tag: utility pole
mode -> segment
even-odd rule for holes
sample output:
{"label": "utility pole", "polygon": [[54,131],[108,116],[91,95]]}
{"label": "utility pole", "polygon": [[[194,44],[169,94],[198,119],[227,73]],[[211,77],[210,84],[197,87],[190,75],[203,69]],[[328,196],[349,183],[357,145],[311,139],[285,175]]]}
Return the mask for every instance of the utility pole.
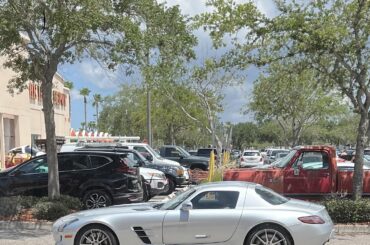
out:
{"label": "utility pole", "polygon": [[151,147],[152,143],[152,137],[151,120],[151,100],[150,87],[148,83],[147,85],[147,131],[148,143]]}

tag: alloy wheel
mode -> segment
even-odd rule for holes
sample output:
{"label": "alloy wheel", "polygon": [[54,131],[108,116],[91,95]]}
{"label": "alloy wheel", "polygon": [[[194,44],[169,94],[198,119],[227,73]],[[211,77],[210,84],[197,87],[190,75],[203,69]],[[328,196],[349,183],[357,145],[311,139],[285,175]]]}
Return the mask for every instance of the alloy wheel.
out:
{"label": "alloy wheel", "polygon": [[280,232],[274,229],[262,229],[255,233],[251,239],[251,245],[288,245],[288,242],[284,235]]}
{"label": "alloy wheel", "polygon": [[82,245],[111,245],[113,244],[110,237],[105,231],[98,229],[92,229],[88,230],[81,236],[79,244]]}
{"label": "alloy wheel", "polygon": [[91,193],[88,197],[85,202],[85,205],[87,209],[94,209],[104,207],[108,206],[107,205],[107,200],[104,195],[103,195],[99,193]]}

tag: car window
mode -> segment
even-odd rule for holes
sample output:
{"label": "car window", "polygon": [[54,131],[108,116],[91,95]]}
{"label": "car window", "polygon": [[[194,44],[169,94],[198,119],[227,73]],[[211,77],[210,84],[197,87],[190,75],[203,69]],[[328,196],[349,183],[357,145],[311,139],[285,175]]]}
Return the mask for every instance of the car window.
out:
{"label": "car window", "polygon": [[100,156],[94,155],[90,155],[90,159],[92,167],[93,168],[97,168],[105,165],[112,162],[114,161],[110,158],[106,156]]}
{"label": "car window", "polygon": [[19,171],[23,174],[33,174],[44,173],[48,173],[48,166],[47,162],[46,157],[42,157],[31,161],[19,168],[18,172]]}
{"label": "car window", "polygon": [[193,209],[234,209],[236,206],[238,200],[239,194],[239,192],[235,191],[207,191],[199,194],[191,200],[191,201],[193,205]]}
{"label": "car window", "polygon": [[261,154],[258,152],[244,152],[243,156],[258,156]]}
{"label": "car window", "polygon": [[145,147],[139,146],[134,146],[133,149],[141,153],[149,153],[147,149]]}
{"label": "car window", "polygon": [[89,162],[87,155],[62,155],[61,157],[60,155],[58,159],[59,163],[59,171],[66,171],[77,170],[81,170],[90,169]]}
{"label": "car window", "polygon": [[124,164],[129,167],[135,167],[137,166],[137,162],[135,162],[134,158],[130,155],[133,153],[127,153],[129,154],[124,154],[120,155],[120,162]]}
{"label": "car window", "polygon": [[328,169],[329,167],[329,158],[326,152],[303,152],[297,160],[297,164],[301,164],[302,169],[309,170]]}
{"label": "car window", "polygon": [[268,188],[262,187],[264,186],[257,185],[255,188],[255,192],[264,200],[273,205],[278,205],[286,203],[288,200],[288,199],[275,192]]}

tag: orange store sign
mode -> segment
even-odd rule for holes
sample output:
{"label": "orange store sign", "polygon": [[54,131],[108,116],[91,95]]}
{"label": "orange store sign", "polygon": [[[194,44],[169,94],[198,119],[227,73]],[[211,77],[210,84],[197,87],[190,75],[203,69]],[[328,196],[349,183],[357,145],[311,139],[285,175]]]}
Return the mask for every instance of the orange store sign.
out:
{"label": "orange store sign", "polygon": [[[28,87],[29,93],[29,97],[31,101],[37,101],[41,102],[42,100],[42,96],[41,87],[37,84],[31,82]],[[55,105],[59,105],[65,107],[66,105],[66,95],[57,91],[54,90],[53,93],[53,104]]]}

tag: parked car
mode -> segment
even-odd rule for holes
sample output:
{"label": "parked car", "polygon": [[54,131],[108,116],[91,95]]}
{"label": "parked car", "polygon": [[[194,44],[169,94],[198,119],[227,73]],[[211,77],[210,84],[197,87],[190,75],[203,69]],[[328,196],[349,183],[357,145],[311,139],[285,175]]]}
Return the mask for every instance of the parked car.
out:
{"label": "parked car", "polygon": [[[166,159],[161,156],[150,146],[148,144],[142,143],[120,143],[117,145],[123,148],[132,149],[137,151],[144,156],[151,162],[155,164],[168,164],[176,166],[182,166],[177,162],[172,160]],[[188,169],[184,167],[182,167],[184,172],[185,181],[181,183],[176,183],[176,185],[179,185],[189,183],[189,176]]]}
{"label": "parked car", "polygon": [[17,147],[9,150],[6,157],[5,158],[5,168],[8,168],[19,164],[32,158],[38,156],[46,154],[42,151],[41,151],[36,147],[35,146],[23,145],[24,146]]}
{"label": "parked car", "polygon": [[240,150],[232,150],[231,153],[231,158],[234,159],[239,159],[241,155],[241,154]]}
{"label": "parked car", "polygon": [[[340,166],[344,163],[337,163],[336,158],[336,153],[335,148],[328,146],[301,146],[295,148],[284,158],[277,162],[275,162],[270,165],[266,165],[262,168],[248,169],[230,169],[224,171],[223,179],[237,181],[249,181],[261,184],[274,190],[286,196],[305,198],[321,198],[332,195],[336,193],[340,194],[345,193],[350,195],[352,192],[353,171],[348,171],[348,168],[343,170]],[[363,176],[363,196],[370,196],[370,186],[366,183],[370,183],[370,172],[364,167]]]}
{"label": "parked car", "polygon": [[[141,154],[137,150],[129,149],[125,146],[118,146],[115,144],[103,144],[99,146],[99,144],[95,144],[93,145],[86,145],[82,148],[75,150],[78,151],[96,151],[119,152],[128,154],[128,156],[133,162],[139,166],[151,169],[155,169],[164,173],[166,179],[167,185],[163,186],[159,183],[151,183],[151,187],[152,191],[151,195],[162,194],[168,194],[172,193],[175,189],[177,185],[182,185],[185,181],[184,171],[182,167],[178,165],[167,164],[158,162],[154,163],[149,161]],[[146,179],[146,177],[143,178]]]}
{"label": "parked car", "polygon": [[193,156],[196,156],[197,154],[197,150],[188,150],[189,154]]}
{"label": "parked car", "polygon": [[261,165],[263,165],[263,158],[258,150],[245,150],[242,155],[240,159],[240,163],[239,166],[242,167],[255,167]]}
{"label": "parked car", "polygon": [[214,148],[199,148],[197,151],[197,156],[203,157],[210,158],[210,155],[213,150],[216,158],[217,155],[217,150]]}
{"label": "parked car", "polygon": [[98,210],[92,210],[75,213],[58,219],[53,225],[52,232],[56,244],[61,245],[86,244],[102,244],[107,245],[128,244],[132,245],[151,244],[208,244],[231,245],[273,244],[280,245],[321,245],[327,242],[334,234],[332,221],[324,206],[303,201],[288,199],[260,185],[243,182],[219,182],[196,186],[180,193],[174,198],[165,203],[153,204],[149,203],[117,206]]}
{"label": "parked car", "polygon": [[276,157],[277,154],[280,153],[289,153],[289,150],[279,149],[269,149],[266,154],[266,158],[264,160],[264,164],[270,164],[277,160]]}
{"label": "parked car", "polygon": [[[127,159],[127,154],[103,152],[68,152],[68,153],[58,153],[60,192],[63,194],[79,197],[87,209],[109,206],[115,204],[138,202],[143,201],[143,193],[139,168],[129,164],[132,162]],[[1,172],[0,173],[0,196],[30,195],[31,196],[48,196],[48,166],[46,154],[29,160],[19,165]]]}
{"label": "parked car", "polygon": [[186,150],[179,146],[173,145],[165,145],[160,148],[160,155],[164,158],[178,162],[183,166],[189,169],[199,169],[205,171],[207,171],[209,166],[209,158],[190,155]]}

